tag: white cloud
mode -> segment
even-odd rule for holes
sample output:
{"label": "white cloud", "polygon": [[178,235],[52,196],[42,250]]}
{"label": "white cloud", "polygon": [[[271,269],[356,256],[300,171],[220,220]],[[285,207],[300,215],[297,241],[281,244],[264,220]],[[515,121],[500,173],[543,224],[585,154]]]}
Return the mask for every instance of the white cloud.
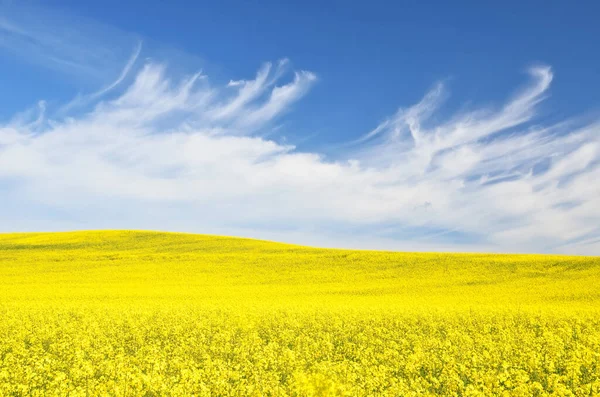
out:
{"label": "white cloud", "polygon": [[112,90],[119,86],[125,79],[132,69],[140,54],[142,47],[142,42],[139,40],[133,52],[117,79],[105,87],[95,92],[85,95],[79,95],[74,99],[62,107],[59,111],[60,114],[64,114],[78,107],[84,106],[89,103],[97,99],[101,98]]}
{"label": "white cloud", "polygon": [[[548,66],[530,69],[531,83],[498,107],[459,113],[440,122],[434,116],[447,94],[442,83],[435,86],[417,105],[402,109],[351,145],[344,155],[331,159],[324,153],[308,153],[264,137],[284,114],[311,89],[317,78],[311,71],[292,71],[288,60],[263,65],[252,80],[233,80],[218,87],[203,72],[176,80],[166,66],[152,61],[136,69],[140,48],[136,48],[116,80],[95,93],[79,96],[54,114],[41,101],[38,111],[26,111],[0,127],[0,222],[3,230],[83,228],[147,228],[244,235],[318,245],[415,250],[449,250],[548,251],[599,254],[600,225],[600,123],[569,121],[548,125],[536,123],[536,110],[547,94],[554,74]],[[20,37],[34,37],[45,46],[43,40],[0,19],[0,29]]]}
{"label": "white cloud", "polygon": [[122,66],[121,61],[139,39],[135,36],[80,16],[70,15],[63,10],[59,12],[51,8],[34,5],[30,2],[0,3],[0,49],[11,55],[68,75],[71,79],[87,85],[91,82],[93,86],[104,83],[107,77],[115,75]]}

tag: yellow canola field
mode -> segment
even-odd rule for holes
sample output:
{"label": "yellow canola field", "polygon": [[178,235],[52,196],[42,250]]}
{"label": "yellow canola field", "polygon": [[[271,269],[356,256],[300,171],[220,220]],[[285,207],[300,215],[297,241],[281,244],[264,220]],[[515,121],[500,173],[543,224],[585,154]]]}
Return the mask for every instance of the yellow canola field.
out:
{"label": "yellow canola field", "polygon": [[518,396],[600,396],[600,257],[415,253],[318,249],[246,239],[186,234],[127,231],[98,231],[63,233],[0,234],[0,396]]}

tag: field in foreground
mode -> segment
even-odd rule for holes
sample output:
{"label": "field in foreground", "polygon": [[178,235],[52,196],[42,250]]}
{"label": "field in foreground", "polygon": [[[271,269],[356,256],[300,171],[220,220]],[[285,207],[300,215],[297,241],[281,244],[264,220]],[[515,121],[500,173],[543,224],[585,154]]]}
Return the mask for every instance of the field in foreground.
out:
{"label": "field in foreground", "polygon": [[184,234],[114,231],[100,232],[0,234],[0,396],[91,396],[102,395],[129,396],[324,396],[329,395],[380,396],[595,396],[600,395],[600,257],[407,253],[316,249],[254,240]]}

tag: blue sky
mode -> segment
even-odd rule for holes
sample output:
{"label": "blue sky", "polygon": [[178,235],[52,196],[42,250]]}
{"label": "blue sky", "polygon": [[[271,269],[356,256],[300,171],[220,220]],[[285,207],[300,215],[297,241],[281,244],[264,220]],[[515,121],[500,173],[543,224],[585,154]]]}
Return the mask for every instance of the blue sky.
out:
{"label": "blue sky", "polygon": [[130,228],[229,234],[324,246],[410,250],[600,253],[600,137],[599,116],[600,58],[595,48],[600,35],[598,2],[581,2],[575,7],[565,2],[504,2],[490,5],[480,2],[260,2],[227,1],[202,4],[189,1],[101,2],[0,0],[0,229],[6,231]]}

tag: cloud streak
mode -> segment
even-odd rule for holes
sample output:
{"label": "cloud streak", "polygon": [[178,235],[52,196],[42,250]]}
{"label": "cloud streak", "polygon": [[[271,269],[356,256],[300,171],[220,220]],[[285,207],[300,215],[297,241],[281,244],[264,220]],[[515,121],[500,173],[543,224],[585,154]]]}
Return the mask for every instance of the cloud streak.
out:
{"label": "cloud streak", "polygon": [[72,79],[77,79],[86,83],[100,84],[122,67],[121,61],[131,49],[131,45],[138,40],[133,36],[82,17],[70,15],[64,12],[57,12],[51,8],[39,7],[18,2],[4,4],[0,3],[0,48],[14,56],[67,75]]}
{"label": "cloud streak", "polygon": [[61,108],[58,112],[60,114],[65,114],[78,107],[84,106],[92,102],[101,98],[112,90],[119,86],[125,79],[131,71],[141,52],[142,48],[142,42],[139,40],[132,54],[117,79],[108,85],[95,92],[85,95],[79,95]]}

